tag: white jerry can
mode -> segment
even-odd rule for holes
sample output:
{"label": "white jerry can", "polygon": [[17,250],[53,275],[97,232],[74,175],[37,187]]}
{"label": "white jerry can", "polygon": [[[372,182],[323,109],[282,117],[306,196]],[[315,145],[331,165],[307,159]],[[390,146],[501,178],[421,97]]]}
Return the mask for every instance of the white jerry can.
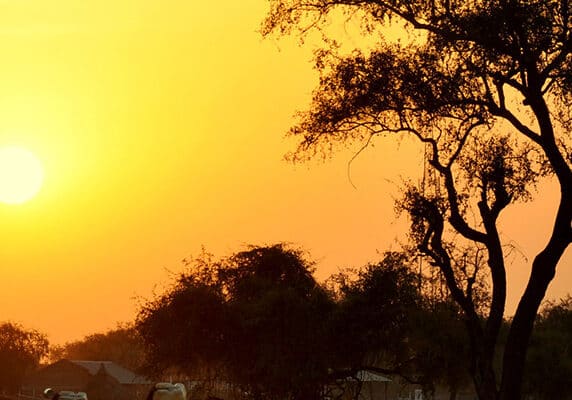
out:
{"label": "white jerry can", "polygon": [[58,400],[88,400],[86,392],[61,391],[59,393]]}
{"label": "white jerry can", "polygon": [[48,388],[44,390],[44,397],[48,399],[55,400],[88,400],[87,394],[85,392],[63,391],[56,391],[52,388]]}
{"label": "white jerry can", "polygon": [[187,394],[184,384],[180,383],[171,383],[161,382],[155,384],[153,388],[151,389],[150,396],[148,396],[148,400],[186,400]]}

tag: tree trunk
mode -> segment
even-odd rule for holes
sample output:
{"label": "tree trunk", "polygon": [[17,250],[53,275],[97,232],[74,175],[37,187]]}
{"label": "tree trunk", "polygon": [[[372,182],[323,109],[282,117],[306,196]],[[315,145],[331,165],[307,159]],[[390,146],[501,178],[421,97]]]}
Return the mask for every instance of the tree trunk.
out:
{"label": "tree trunk", "polygon": [[491,362],[488,368],[484,367],[484,371],[479,372],[481,373],[475,375],[474,380],[475,387],[479,400],[498,400],[498,391],[496,385],[496,381],[494,375],[492,371],[492,364]]}
{"label": "tree trunk", "polygon": [[541,145],[552,167],[560,185],[560,199],[550,239],[545,247],[534,259],[531,272],[527,286],[518,306],[510,328],[504,353],[502,377],[499,396],[499,400],[520,400],[521,396],[527,350],[536,317],[541,303],[545,296],[547,288],[555,275],[558,262],[571,241],[572,203],[572,173],[567,161],[562,155],[556,144],[553,127],[548,108],[539,87],[537,87],[536,96],[531,99],[531,107],[536,116],[540,127],[542,140]]}
{"label": "tree trunk", "polygon": [[534,260],[530,279],[526,289],[520,301],[510,329],[504,354],[502,379],[499,400],[520,400],[522,387],[527,348],[532,332],[536,316],[547,289],[555,274],[556,266],[567,245],[566,240],[552,240],[545,250],[538,255]]}
{"label": "tree trunk", "polygon": [[449,391],[449,400],[455,400],[457,399],[457,395],[458,389],[457,385],[452,385],[454,386],[450,386]]}
{"label": "tree trunk", "polygon": [[527,287],[520,301],[512,322],[508,336],[503,361],[503,371],[500,395],[500,400],[520,400],[526,355],[528,345],[538,310],[556,270],[556,263],[551,255],[545,251],[537,256],[533,263],[531,276]]}

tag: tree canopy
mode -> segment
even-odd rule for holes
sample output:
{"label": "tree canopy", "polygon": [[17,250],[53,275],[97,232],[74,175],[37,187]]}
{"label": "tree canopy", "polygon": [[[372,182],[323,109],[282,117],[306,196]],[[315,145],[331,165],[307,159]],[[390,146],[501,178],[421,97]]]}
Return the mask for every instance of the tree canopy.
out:
{"label": "tree canopy", "polygon": [[5,322],[0,325],[0,388],[4,393],[13,394],[17,394],[23,379],[26,374],[34,370],[48,353],[49,343],[46,335],[32,329],[27,329],[16,323],[10,322]]}
{"label": "tree canopy", "polygon": [[172,288],[143,307],[138,318],[137,328],[149,347],[149,363],[156,366],[174,367],[194,377],[206,379],[214,375],[222,377],[247,391],[251,398],[283,398],[288,395],[297,398],[315,398],[328,372],[324,359],[329,353],[327,332],[323,316],[327,315],[332,304],[330,297],[315,281],[311,272],[312,265],[300,251],[280,245],[263,247],[254,247],[220,260],[212,260],[206,255],[192,263],[189,271],[180,275]]}
{"label": "tree canopy", "polygon": [[346,275],[339,286],[341,294],[337,303],[333,328],[337,333],[338,348],[352,349],[350,354],[344,354],[342,363],[355,370],[364,369],[370,366],[384,367],[394,373],[408,374],[411,363],[407,338],[411,337],[415,315],[423,305],[423,298],[419,290],[419,276],[411,270],[408,257],[402,253],[388,252],[380,262],[367,265],[358,271],[354,279]]}
{"label": "tree canopy", "polygon": [[[320,51],[316,51],[316,67],[321,75],[308,111],[300,113],[298,122],[289,132],[299,140],[293,159],[305,158],[337,144],[357,140],[368,142],[375,136],[412,136],[425,147],[427,168],[432,179],[406,187],[400,207],[410,215],[412,242],[441,273],[453,298],[464,314],[471,345],[470,369],[480,399],[520,399],[526,354],[536,315],[562,255],[572,239],[572,176],[569,137],[572,119],[569,112],[572,98],[571,50],[572,4],[566,0],[364,0],[270,0],[270,10],[262,26],[263,35],[307,34],[318,29],[327,37],[325,26],[337,17],[359,20],[369,41],[376,44],[343,54],[334,40],[326,38]],[[499,215],[512,203],[530,200],[537,181],[546,176],[553,176],[561,189],[556,214],[545,246],[532,260],[528,283],[511,323],[503,356],[503,367],[500,376],[493,368],[505,311],[507,283],[507,247],[498,228]],[[389,41],[383,34],[383,28],[400,23],[413,40]],[[483,290],[487,286],[487,305],[482,308]]]}
{"label": "tree canopy", "polygon": [[527,363],[525,392],[530,395],[542,400],[547,400],[556,398],[563,399],[572,399],[572,299],[568,296],[560,301],[548,303],[541,312],[535,326],[527,359]]}
{"label": "tree canopy", "polygon": [[430,319],[434,322],[441,317],[425,307],[418,274],[412,271],[409,257],[401,253],[386,253],[380,262],[366,265],[353,275],[344,270],[330,280],[330,284],[319,284],[313,276],[313,265],[302,251],[280,244],[271,246],[252,247],[219,260],[205,254],[188,264],[188,270],[178,276],[173,285],[141,308],[136,326],[149,351],[147,363],[161,371],[180,371],[196,380],[221,379],[234,384],[249,398],[314,399],[322,398],[325,389],[348,377],[357,377],[359,371],[368,370],[376,372],[397,374],[427,385],[441,381],[441,375],[437,377],[434,367],[425,369],[421,359],[426,359],[428,347],[416,330]]}
{"label": "tree canopy", "polygon": [[144,350],[141,339],[138,336],[133,326],[127,324],[119,326],[104,333],[95,333],[87,336],[80,340],[67,343],[61,346],[56,346],[50,350],[50,358],[54,361],[64,358],[68,359],[83,360],[105,360],[112,361],[124,367],[134,370],[138,370],[142,367]]}

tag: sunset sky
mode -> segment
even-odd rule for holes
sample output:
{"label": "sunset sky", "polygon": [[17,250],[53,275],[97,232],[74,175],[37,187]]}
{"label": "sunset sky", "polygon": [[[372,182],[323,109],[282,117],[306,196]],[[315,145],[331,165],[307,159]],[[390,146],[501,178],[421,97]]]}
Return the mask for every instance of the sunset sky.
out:
{"label": "sunset sky", "polygon": [[[295,143],[283,137],[294,121],[294,113],[307,107],[317,77],[311,62],[314,43],[300,47],[296,38],[262,38],[257,31],[268,6],[264,0],[203,2],[171,0],[101,0],[94,2],[71,0],[1,0],[0,5],[0,146],[19,145],[35,153],[45,167],[44,187],[34,199],[21,205],[0,205],[0,270],[4,289],[0,292],[0,320],[11,320],[46,333],[55,344],[114,328],[118,322],[132,321],[139,301],[169,282],[171,271],[181,271],[183,258],[198,254],[202,246],[219,257],[241,249],[246,244],[267,244],[285,240],[305,248],[317,262],[319,279],[342,267],[359,266],[377,259],[378,252],[398,248],[398,240],[404,240],[403,223],[397,222],[392,206],[402,177],[421,178],[420,152],[411,143],[380,139],[352,163],[348,179],[348,163],[358,146],[336,155],[331,161],[292,165],[282,159]],[[531,259],[544,242],[553,210],[552,185],[542,187],[543,200],[506,213],[502,231],[521,253],[514,256],[510,302],[512,308],[527,273],[524,257]],[[570,257],[566,257],[549,296],[558,297],[568,293]]]}

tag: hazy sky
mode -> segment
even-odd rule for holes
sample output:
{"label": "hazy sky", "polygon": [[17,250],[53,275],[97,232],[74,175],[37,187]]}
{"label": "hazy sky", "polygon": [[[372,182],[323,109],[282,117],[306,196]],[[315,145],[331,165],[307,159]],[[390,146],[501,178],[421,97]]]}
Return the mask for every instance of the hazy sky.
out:
{"label": "hazy sky", "polygon": [[[242,249],[243,245],[287,241],[306,248],[318,262],[318,276],[324,278],[339,267],[356,266],[376,260],[377,252],[393,248],[404,238],[402,224],[396,222],[392,203],[402,176],[421,178],[419,152],[409,144],[380,139],[351,164],[351,185],[347,166],[355,148],[339,154],[330,162],[292,166],[281,158],[295,143],[284,139],[296,111],[305,109],[317,78],[311,63],[313,44],[301,48],[295,39],[264,39],[256,32],[268,6],[264,0],[201,2],[194,1],[108,0],[81,2],[74,0],[1,0],[0,5],[0,145],[19,144],[34,152],[45,165],[46,181],[40,194],[28,203],[17,206],[0,205],[0,270],[4,289],[0,292],[0,320],[11,320],[47,333],[53,342],[60,343],[112,328],[119,322],[133,320],[139,297],[146,297],[169,281],[169,271],[181,271],[181,259],[198,253],[202,246],[220,256]],[[503,232],[530,259],[544,242],[543,230],[553,214],[548,187],[541,192],[547,198],[527,209],[525,219],[519,211],[506,216]],[[526,271],[521,255],[515,258],[514,288],[521,287]],[[568,291],[568,278],[561,272],[550,295],[559,297]],[[514,305],[516,288],[509,294]]]}

